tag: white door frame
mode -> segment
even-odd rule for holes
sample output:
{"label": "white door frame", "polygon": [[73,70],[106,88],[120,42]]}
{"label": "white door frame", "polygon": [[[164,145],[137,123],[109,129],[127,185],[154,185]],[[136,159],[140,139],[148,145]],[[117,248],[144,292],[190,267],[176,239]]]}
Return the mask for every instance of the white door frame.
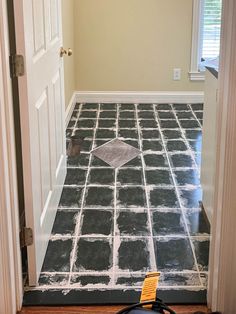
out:
{"label": "white door frame", "polygon": [[16,164],[15,143],[14,132],[13,109],[11,82],[9,70],[9,50],[7,12],[7,0],[0,0],[0,174],[0,263],[0,272],[1,276],[0,285],[0,314],[14,314],[21,308],[23,292],[22,285],[22,271],[19,238],[19,228],[17,184]]}
{"label": "white door frame", "polygon": [[236,285],[236,193],[235,189],[236,177],[236,4],[235,0],[223,0],[223,17],[221,51],[221,57],[219,83],[219,105],[220,111],[218,117],[218,125],[219,125],[217,142],[218,142],[216,154],[217,158],[216,169],[216,179],[215,183],[216,187],[215,204],[214,208],[215,212],[212,224],[212,236],[210,260],[210,272],[208,296],[208,301],[213,310],[217,310],[223,313],[232,314],[236,313],[236,301],[235,297]]}
{"label": "white door frame", "polygon": [[[236,194],[235,189],[236,167],[236,62],[236,5],[235,0],[223,0],[223,13],[224,19],[222,37],[221,66],[219,100],[221,111],[219,115],[219,124],[217,158],[216,195],[215,202],[215,213],[212,225],[212,233],[209,288],[208,293],[208,304],[215,310],[220,310],[224,314],[236,314],[235,294],[236,288],[236,239],[235,235],[236,225]],[[16,177],[16,166],[13,115],[13,109],[8,59],[9,54],[6,0],[0,0],[0,149],[0,240],[0,272],[3,276],[0,285],[0,309],[0,314],[12,314],[20,309],[23,293],[22,288],[19,240],[18,205]]]}

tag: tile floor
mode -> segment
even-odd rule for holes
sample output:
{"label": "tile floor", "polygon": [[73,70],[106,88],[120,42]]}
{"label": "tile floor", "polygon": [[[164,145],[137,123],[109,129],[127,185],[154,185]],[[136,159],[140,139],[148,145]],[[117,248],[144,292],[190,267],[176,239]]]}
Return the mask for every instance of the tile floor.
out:
{"label": "tile floor", "polygon": [[[80,157],[68,158],[68,172],[65,184],[40,278],[40,289],[56,288],[61,289],[116,289],[120,290],[141,288],[144,276],[147,271],[161,270],[160,289],[193,289],[197,291],[205,289],[207,280],[209,241],[209,227],[204,215],[199,207],[201,196],[199,173],[201,158],[201,129],[203,114],[203,104],[104,104],[86,103],[76,105],[66,132],[67,140],[72,135],[85,136]],[[91,151],[116,138],[142,151],[137,157],[117,168],[112,167],[92,154]]]}

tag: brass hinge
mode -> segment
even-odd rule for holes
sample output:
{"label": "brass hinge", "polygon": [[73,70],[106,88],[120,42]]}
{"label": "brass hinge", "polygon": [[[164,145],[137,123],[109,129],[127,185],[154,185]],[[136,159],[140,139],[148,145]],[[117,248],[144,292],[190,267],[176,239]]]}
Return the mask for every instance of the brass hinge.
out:
{"label": "brass hinge", "polygon": [[33,243],[33,230],[31,228],[27,228],[25,227],[21,230],[20,235],[20,242],[21,248],[32,245]]}
{"label": "brass hinge", "polygon": [[21,55],[11,55],[10,58],[10,70],[11,76],[12,78],[16,78],[24,75],[25,74],[25,70],[24,57]]}

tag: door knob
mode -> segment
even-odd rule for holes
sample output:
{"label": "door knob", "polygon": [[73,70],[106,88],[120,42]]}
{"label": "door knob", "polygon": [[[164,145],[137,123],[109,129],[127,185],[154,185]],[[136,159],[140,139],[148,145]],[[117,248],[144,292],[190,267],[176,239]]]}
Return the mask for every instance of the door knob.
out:
{"label": "door knob", "polygon": [[73,52],[73,51],[70,47],[68,50],[68,56],[72,56]]}
{"label": "door knob", "polygon": [[64,55],[67,55],[67,50],[66,50],[62,47],[61,47],[60,51],[60,55],[61,59]]}

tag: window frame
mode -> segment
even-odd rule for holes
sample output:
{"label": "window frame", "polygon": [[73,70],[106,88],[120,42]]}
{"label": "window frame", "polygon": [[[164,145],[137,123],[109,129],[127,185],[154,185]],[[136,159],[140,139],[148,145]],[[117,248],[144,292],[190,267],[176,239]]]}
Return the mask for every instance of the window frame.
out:
{"label": "window frame", "polygon": [[201,17],[203,12],[204,6],[204,1],[200,0],[193,0],[193,5],[192,26],[192,35],[191,56],[191,61],[190,66],[189,77],[191,81],[204,81],[205,79],[205,71],[200,71],[199,69],[199,65],[201,57],[201,44],[202,46],[201,37]]}

